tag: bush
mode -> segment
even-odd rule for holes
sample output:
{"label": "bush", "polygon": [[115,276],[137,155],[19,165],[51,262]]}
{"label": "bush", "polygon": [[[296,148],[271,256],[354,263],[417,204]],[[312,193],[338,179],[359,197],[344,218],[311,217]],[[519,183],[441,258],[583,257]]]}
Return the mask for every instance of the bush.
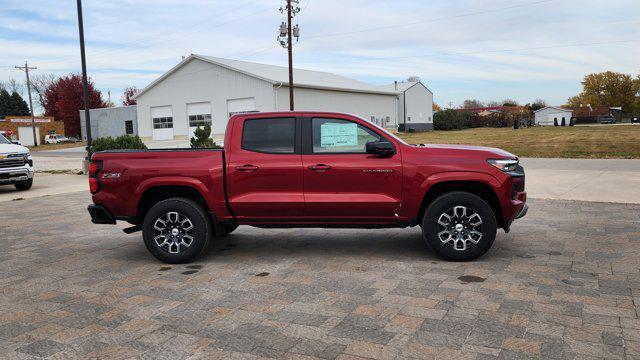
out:
{"label": "bush", "polygon": [[203,129],[199,125],[194,132],[194,137],[190,139],[191,148],[222,148],[216,144],[210,136],[211,134],[211,127],[209,124],[205,124]]}
{"label": "bush", "polygon": [[499,128],[506,127],[513,127],[516,119],[516,116],[505,111],[493,113],[483,116],[477,114],[471,115],[471,127],[475,128],[480,127],[495,127]]}
{"label": "bush", "polygon": [[434,116],[434,130],[458,130],[471,127],[471,112],[465,111],[459,111],[451,109],[448,109],[443,111],[437,112]]}
{"label": "bush", "polygon": [[147,147],[142,141],[139,136],[123,135],[115,138],[109,137],[104,137],[93,140],[91,146],[89,150],[90,155],[94,153],[99,151],[110,150],[122,149],[126,150],[143,149],[147,149]]}

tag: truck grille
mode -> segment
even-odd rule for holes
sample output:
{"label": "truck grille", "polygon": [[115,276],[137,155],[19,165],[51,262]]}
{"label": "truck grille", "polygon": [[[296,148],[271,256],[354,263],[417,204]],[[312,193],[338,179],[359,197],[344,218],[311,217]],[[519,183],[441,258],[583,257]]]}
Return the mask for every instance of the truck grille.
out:
{"label": "truck grille", "polygon": [[16,154],[12,155],[8,155],[8,157],[4,159],[0,159],[0,168],[7,168],[20,167],[25,165],[25,160],[24,155],[19,154]]}

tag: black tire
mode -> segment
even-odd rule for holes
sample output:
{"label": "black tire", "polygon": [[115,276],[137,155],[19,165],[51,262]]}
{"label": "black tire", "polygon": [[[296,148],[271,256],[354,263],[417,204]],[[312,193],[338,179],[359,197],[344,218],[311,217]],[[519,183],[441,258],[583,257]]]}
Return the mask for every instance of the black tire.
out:
{"label": "black tire", "polygon": [[237,229],[239,225],[235,223],[231,224],[227,224],[221,223],[219,225],[223,231],[216,237],[222,238],[220,237],[225,237],[230,234]]}
{"label": "black tire", "polygon": [[[152,255],[166,263],[178,264],[192,261],[207,247],[212,235],[212,225],[209,217],[203,208],[194,201],[182,198],[172,198],[157,203],[146,214],[143,224],[143,237],[145,245]],[[156,229],[156,223],[165,230]],[[158,241],[154,240],[158,236]]]}
{"label": "black tire", "polygon": [[[422,224],[423,237],[428,247],[439,256],[447,260],[464,261],[474,260],[487,252],[491,247],[495,239],[497,227],[495,215],[489,205],[482,198],[470,193],[457,191],[444,194],[433,201],[427,208],[423,217]],[[442,223],[449,223],[446,227],[438,222],[442,216]],[[462,216],[463,211],[468,216]],[[477,225],[479,219],[481,224]]]}
{"label": "black tire", "polygon": [[15,188],[19,191],[24,191],[28,190],[32,187],[33,181],[33,179],[28,179],[30,180],[21,181],[14,184]]}

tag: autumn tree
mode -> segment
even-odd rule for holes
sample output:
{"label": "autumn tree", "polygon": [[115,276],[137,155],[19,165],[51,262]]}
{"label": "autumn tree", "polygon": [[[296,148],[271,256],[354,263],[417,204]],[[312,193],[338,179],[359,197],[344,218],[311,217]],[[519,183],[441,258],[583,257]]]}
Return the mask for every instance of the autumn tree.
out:
{"label": "autumn tree", "polygon": [[480,100],[474,99],[467,99],[463,101],[462,108],[467,109],[473,108],[477,108],[484,107],[484,105]]}
{"label": "autumn tree", "polygon": [[[80,75],[76,74],[70,74],[56,79],[45,89],[44,96],[43,107],[47,116],[52,116],[57,120],[64,122],[65,134],[69,136],[80,136],[80,121],[79,110],[84,109],[82,79]],[[107,106],[101,96],[101,92],[95,88],[93,82],[88,81],[89,102],[90,108],[102,108]]]}
{"label": "autumn tree", "polygon": [[438,104],[434,102],[432,105],[432,108],[434,112],[438,112],[443,110],[442,109]]}
{"label": "autumn tree", "polygon": [[640,89],[640,78],[634,78],[628,74],[607,71],[600,73],[595,73],[585,76],[582,82],[583,90],[579,95],[569,98],[566,104],[570,107],[577,107],[589,105],[593,107],[600,106],[610,106],[615,107],[620,106],[624,112],[634,112],[638,101],[637,96]]}
{"label": "autumn tree", "polygon": [[134,98],[135,96],[139,91],[135,86],[131,87],[127,87],[124,91],[123,95],[122,96],[122,104],[125,106],[136,105],[137,103],[136,99]]}

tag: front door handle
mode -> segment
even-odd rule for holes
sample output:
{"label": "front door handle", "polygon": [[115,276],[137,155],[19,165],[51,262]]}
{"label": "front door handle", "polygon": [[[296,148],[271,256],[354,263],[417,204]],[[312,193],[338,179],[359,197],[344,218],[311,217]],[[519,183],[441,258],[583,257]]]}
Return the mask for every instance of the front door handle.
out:
{"label": "front door handle", "polygon": [[235,168],[237,171],[246,172],[251,172],[255,171],[259,169],[259,167],[252,165],[246,164],[248,165],[244,165],[235,167]]}
{"label": "front door handle", "polygon": [[317,165],[312,165],[308,167],[309,170],[318,171],[323,171],[330,170],[331,168],[331,166],[323,164],[315,164]]}

